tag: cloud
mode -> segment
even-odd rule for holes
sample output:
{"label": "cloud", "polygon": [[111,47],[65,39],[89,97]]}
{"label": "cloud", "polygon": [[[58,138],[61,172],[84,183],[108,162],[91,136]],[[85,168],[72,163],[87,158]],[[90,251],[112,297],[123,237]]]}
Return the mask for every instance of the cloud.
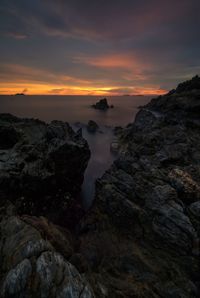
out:
{"label": "cloud", "polygon": [[[164,89],[170,89],[176,85],[178,81],[194,75],[200,71],[200,43],[199,34],[200,20],[199,16],[200,2],[195,0],[170,0],[166,1],[152,0],[103,0],[99,1],[83,0],[46,0],[42,1],[38,0],[0,0],[0,34],[1,38],[0,51],[1,58],[0,71],[0,83],[13,82],[20,84],[43,84],[44,90],[48,92],[52,89],[66,89],[57,92],[67,92],[69,86],[82,88],[80,92],[92,92],[91,87],[96,92],[102,88],[122,90],[128,88],[140,88],[151,92],[151,86],[157,90]],[[72,89],[73,93],[79,89]]]}
{"label": "cloud", "polygon": [[51,94],[62,94],[62,93],[67,91],[67,89],[65,88],[54,88],[56,89],[52,89],[48,92]]}
{"label": "cloud", "polygon": [[26,25],[33,32],[39,30],[48,35],[66,37],[73,36],[77,38],[95,39],[102,40],[113,40],[136,39],[143,35],[147,36],[153,32],[168,29],[171,34],[176,36],[181,33],[180,26],[182,29],[183,35],[189,37],[190,29],[188,33],[186,28],[192,28],[194,33],[199,31],[195,24],[199,24],[198,12],[199,8],[199,3],[195,0],[187,1],[189,0],[171,0],[164,2],[156,0],[141,1],[137,0],[120,0],[116,1],[112,0],[93,1],[89,0],[81,1],[65,1],[61,0],[55,1],[51,0],[45,1],[34,0],[36,1],[25,0],[17,1],[12,0],[8,1],[2,0],[3,4],[2,7],[4,14],[15,16],[14,19],[10,19],[9,27],[15,26],[18,20],[21,30],[22,24]]}
{"label": "cloud", "polygon": [[4,35],[7,36],[13,38],[17,40],[23,40],[28,38],[28,35],[20,33],[14,32],[9,32]]}
{"label": "cloud", "polygon": [[159,88],[159,86],[146,87],[147,86],[143,87],[137,87],[119,88],[107,90],[107,93],[113,95],[127,95],[161,95],[166,93],[168,91],[165,89]]}
{"label": "cloud", "polygon": [[90,81],[86,80],[76,77],[70,76],[63,72],[51,72],[47,70],[20,64],[10,64],[2,63],[0,66],[0,78],[1,82],[5,81],[6,82],[10,81],[11,82],[30,82],[30,83],[34,82],[53,83],[59,85],[65,84],[70,85],[84,85],[90,83]]}
{"label": "cloud", "polygon": [[130,69],[137,68],[141,67],[141,66],[137,60],[137,59],[132,56],[134,55],[124,54],[108,54],[110,55],[98,56],[83,56],[75,57],[74,60],[75,63],[82,63],[90,65],[95,66],[102,68],[108,68],[112,69],[113,68],[126,69]]}

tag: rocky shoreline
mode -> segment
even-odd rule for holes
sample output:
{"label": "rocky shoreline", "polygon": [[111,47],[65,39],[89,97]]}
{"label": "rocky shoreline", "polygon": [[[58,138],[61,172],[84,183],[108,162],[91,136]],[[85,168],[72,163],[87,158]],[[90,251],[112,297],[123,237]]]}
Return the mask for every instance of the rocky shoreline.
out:
{"label": "rocky shoreline", "polygon": [[68,225],[62,225],[63,220],[59,222],[49,215],[49,209],[63,218],[70,216],[70,211],[76,219],[77,207],[70,209],[68,203],[73,201],[81,186],[84,171],[90,156],[88,145],[79,132],[75,134],[68,124],[55,120],[49,125],[37,120],[20,119],[10,115],[0,115],[0,187],[1,192],[0,227],[0,297],[115,297],[163,297],[198,298],[200,293],[200,272],[199,253],[200,217],[200,77],[195,78],[179,85],[177,89],[155,99],[139,110],[134,123],[118,131],[118,142],[120,146],[120,156],[102,178],[96,181],[96,196],[92,207],[76,226],[76,232]]}
{"label": "rocky shoreline", "polygon": [[[153,100],[139,111],[133,124],[124,129],[119,135],[121,146],[121,156],[96,184],[96,199],[93,209],[83,224],[82,251],[96,256],[97,265],[96,285],[100,275],[103,286],[107,291],[108,297],[199,297],[199,291],[200,265],[199,261],[200,193],[200,166],[199,162],[200,128],[199,124],[200,90],[199,86],[200,78],[196,77],[184,85],[178,86],[176,90]],[[101,289],[96,289],[97,294]]]}
{"label": "rocky shoreline", "polygon": [[62,212],[70,204],[74,201],[72,198],[76,197],[80,191],[88,161],[90,157],[90,151],[87,143],[82,137],[80,132],[75,133],[68,124],[60,121],[53,121],[49,124],[36,119],[21,119],[9,114],[0,114],[0,194],[1,200],[8,199],[16,206],[20,214],[26,213],[36,215],[42,215],[50,213],[55,213],[55,207]]}

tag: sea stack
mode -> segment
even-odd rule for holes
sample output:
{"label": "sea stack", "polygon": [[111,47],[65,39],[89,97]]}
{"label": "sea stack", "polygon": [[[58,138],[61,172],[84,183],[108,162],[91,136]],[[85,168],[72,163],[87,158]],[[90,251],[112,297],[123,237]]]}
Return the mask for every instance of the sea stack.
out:
{"label": "sea stack", "polygon": [[96,109],[105,111],[109,109],[109,108],[113,108],[115,106],[111,105],[110,107],[106,98],[102,98],[104,99],[101,99],[96,103],[91,106]]}

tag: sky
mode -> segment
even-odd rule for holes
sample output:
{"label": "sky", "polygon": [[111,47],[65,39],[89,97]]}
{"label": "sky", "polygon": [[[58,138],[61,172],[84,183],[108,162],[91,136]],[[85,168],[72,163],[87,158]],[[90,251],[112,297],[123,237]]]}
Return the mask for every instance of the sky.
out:
{"label": "sky", "polygon": [[200,73],[200,0],[194,0],[71,0],[0,0],[0,94],[14,94],[18,92],[23,92],[27,94],[86,95],[160,94],[164,93],[173,88],[180,82]]}

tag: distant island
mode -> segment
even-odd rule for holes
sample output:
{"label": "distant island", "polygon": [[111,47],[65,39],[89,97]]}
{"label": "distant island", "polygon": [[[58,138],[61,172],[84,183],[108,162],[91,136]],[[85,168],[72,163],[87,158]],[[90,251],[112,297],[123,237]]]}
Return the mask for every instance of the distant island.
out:
{"label": "distant island", "polygon": [[16,93],[15,96],[25,96],[25,93]]}

